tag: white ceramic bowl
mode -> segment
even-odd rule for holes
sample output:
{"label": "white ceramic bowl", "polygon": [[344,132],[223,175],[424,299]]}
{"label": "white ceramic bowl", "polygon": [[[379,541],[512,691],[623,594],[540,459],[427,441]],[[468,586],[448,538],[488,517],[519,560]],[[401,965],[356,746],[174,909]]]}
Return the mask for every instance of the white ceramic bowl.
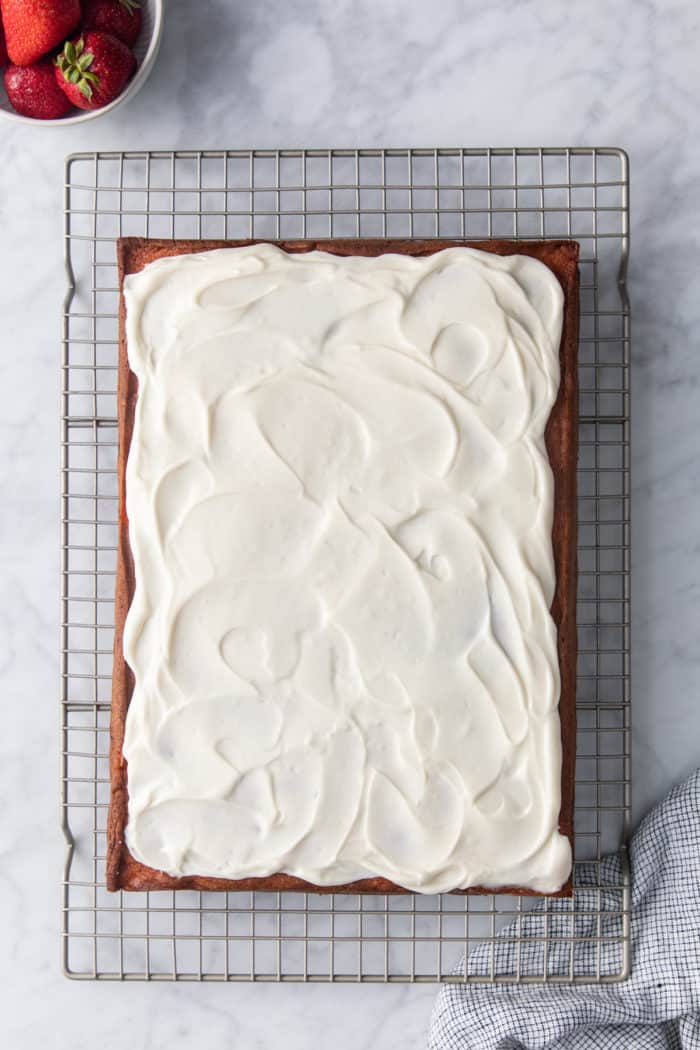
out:
{"label": "white ceramic bowl", "polygon": [[123,91],[115,100],[103,108],[95,110],[75,110],[63,118],[52,120],[39,120],[21,115],[15,112],[8,102],[2,77],[0,75],[0,118],[20,123],[38,125],[71,125],[95,119],[113,110],[135,96],[148,78],[155,62],[161,41],[163,16],[163,0],[141,0],[142,14],[142,28],[133,50],[138,63],[136,72]]}

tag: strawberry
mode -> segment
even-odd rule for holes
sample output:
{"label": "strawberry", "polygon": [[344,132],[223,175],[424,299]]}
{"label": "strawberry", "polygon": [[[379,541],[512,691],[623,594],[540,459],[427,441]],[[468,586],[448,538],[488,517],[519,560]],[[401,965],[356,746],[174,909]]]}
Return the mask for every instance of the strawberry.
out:
{"label": "strawberry", "polygon": [[83,20],[82,24],[84,29],[95,29],[110,33],[117,37],[129,46],[133,46],[139,34],[142,23],[142,16],[139,0],[84,0],[83,7]]}
{"label": "strawberry", "polygon": [[29,66],[64,40],[78,25],[81,13],[79,0],[2,0],[2,14],[8,55],[13,64]]}
{"label": "strawberry", "polygon": [[98,109],[110,103],[120,94],[136,67],[136,60],[127,46],[111,34],[88,29],[75,41],[68,41],[56,60],[55,74],[58,84],[73,104],[82,109]]}
{"label": "strawberry", "polygon": [[8,57],[5,42],[4,32],[1,19],[0,21],[0,69],[4,68],[8,63]]}
{"label": "strawberry", "polygon": [[70,101],[56,83],[53,62],[49,57],[27,67],[11,65],[5,70],[4,79],[8,99],[13,108],[22,115],[41,120],[61,118],[72,109]]}

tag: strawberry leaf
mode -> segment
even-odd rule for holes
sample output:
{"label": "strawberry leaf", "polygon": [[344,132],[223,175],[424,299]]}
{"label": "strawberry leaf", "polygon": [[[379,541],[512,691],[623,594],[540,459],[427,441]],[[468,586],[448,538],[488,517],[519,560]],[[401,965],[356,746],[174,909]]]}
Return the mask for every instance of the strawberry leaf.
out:
{"label": "strawberry leaf", "polygon": [[94,61],[94,54],[90,51],[84,51],[85,43],[82,36],[75,46],[71,41],[66,43],[63,54],[58,56],[57,64],[67,82],[78,87],[83,96],[89,100],[93,98],[93,87],[99,87],[99,78],[90,68]]}

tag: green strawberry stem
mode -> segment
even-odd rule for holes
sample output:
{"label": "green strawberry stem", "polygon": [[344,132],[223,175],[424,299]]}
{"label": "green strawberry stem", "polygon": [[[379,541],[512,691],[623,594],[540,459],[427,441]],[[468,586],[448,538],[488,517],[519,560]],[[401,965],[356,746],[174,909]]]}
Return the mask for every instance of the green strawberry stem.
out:
{"label": "green strawberry stem", "polygon": [[92,52],[84,51],[85,45],[84,37],[81,37],[75,44],[71,41],[66,42],[63,51],[56,60],[57,65],[66,80],[70,83],[76,85],[87,100],[91,99],[93,95],[93,84],[96,88],[99,84],[99,77],[89,69],[95,57]]}
{"label": "green strawberry stem", "polygon": [[141,6],[140,0],[118,0],[121,4],[131,16],[133,12]]}

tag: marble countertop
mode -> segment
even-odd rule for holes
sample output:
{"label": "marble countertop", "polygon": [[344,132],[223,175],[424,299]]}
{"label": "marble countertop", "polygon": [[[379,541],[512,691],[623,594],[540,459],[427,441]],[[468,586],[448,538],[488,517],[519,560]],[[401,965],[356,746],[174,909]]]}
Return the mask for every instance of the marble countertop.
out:
{"label": "marble countertop", "polygon": [[553,0],[444,0],[439,5],[393,0],[336,0],[332,3],[267,0],[247,5],[221,0],[200,4],[168,0],[162,51],[151,79],[135,101],[101,120],[71,129],[29,128],[0,122],[0,297],[2,322],[0,448],[3,501],[0,522],[0,689],[5,712],[0,747],[0,930],[0,1029],[4,1046],[151,1050],[189,1047],[298,1050],[313,1045],[381,1050],[423,1048],[434,987],[100,985],[66,981],[59,967],[59,880],[64,848],[58,825],[58,608],[59,318],[65,280],[62,265],[62,183],[64,154],[80,150],[164,147],[446,145],[618,145],[630,151],[632,176],[633,440],[633,783],[636,817],[698,763],[697,682],[700,660],[697,627],[700,610],[700,460],[693,451],[699,397],[700,85],[696,55],[700,13],[694,0],[596,0],[572,7]]}

